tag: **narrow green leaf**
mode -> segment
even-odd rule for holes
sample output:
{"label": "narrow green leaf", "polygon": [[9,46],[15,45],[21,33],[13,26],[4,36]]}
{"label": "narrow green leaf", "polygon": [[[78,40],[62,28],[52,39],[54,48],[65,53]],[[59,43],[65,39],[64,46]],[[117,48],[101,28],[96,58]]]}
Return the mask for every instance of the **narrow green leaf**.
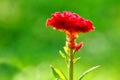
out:
{"label": "narrow green leaf", "polygon": [[59,69],[55,68],[51,65],[50,67],[52,68],[53,74],[54,75],[56,79],[54,80],[67,80],[67,78],[65,76]]}
{"label": "narrow green leaf", "polygon": [[64,54],[62,51],[59,51],[59,53],[65,60],[66,58],[65,52]]}
{"label": "narrow green leaf", "polygon": [[101,66],[99,65],[94,67],[93,67],[83,73],[79,78],[79,80],[82,80],[84,76],[88,74],[90,72],[99,67]]}
{"label": "narrow green leaf", "polygon": [[64,50],[67,55],[68,55],[69,51],[69,48],[66,46],[64,46]]}
{"label": "narrow green leaf", "polygon": [[79,56],[77,59],[76,57],[73,61],[74,64],[81,59],[80,58]]}

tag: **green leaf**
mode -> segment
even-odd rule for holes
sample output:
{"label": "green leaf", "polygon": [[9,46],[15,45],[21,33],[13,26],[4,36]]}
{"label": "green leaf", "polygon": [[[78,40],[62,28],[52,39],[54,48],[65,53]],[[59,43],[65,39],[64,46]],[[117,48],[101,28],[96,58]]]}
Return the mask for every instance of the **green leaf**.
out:
{"label": "green leaf", "polygon": [[66,58],[65,52],[64,54],[62,51],[59,51],[59,53],[65,60]]}
{"label": "green leaf", "polygon": [[53,75],[54,75],[56,79],[54,80],[67,80],[67,78],[65,76],[59,69],[55,68],[51,65],[52,71],[53,71]]}
{"label": "green leaf", "polygon": [[94,67],[93,67],[83,73],[79,78],[79,80],[82,80],[84,76],[88,74],[90,72],[99,67],[101,66],[99,65]]}
{"label": "green leaf", "polygon": [[68,55],[69,51],[69,48],[66,46],[64,46],[64,50],[67,55]]}
{"label": "green leaf", "polygon": [[59,80],[61,79],[55,78],[55,80]]}
{"label": "green leaf", "polygon": [[76,57],[73,61],[74,64],[81,59],[80,58],[79,56],[77,59]]}

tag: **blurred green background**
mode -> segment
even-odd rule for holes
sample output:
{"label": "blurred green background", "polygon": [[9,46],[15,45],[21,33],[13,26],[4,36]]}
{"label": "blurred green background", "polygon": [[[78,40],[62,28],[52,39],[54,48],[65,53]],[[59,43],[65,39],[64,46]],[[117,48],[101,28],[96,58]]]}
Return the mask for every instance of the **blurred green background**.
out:
{"label": "blurred green background", "polygon": [[51,13],[58,11],[62,12],[64,10],[73,12],[77,13],[83,17],[92,20],[96,28],[95,32],[91,32],[86,34],[80,34],[78,40],[77,38],[77,42],[83,41],[84,43],[84,47],[75,55],[81,57],[81,60],[76,64],[75,65],[75,70],[74,79],[77,80],[77,79],[81,73],[82,74],[87,69],[96,65],[101,65],[100,69],[95,70],[86,76],[83,80],[120,80],[120,25],[120,0],[0,0],[0,80],[54,80],[54,78],[52,74],[52,72],[49,66],[51,64],[60,69],[67,75],[67,72],[64,60],[62,59],[58,53],[59,50],[63,50],[63,46],[65,45],[65,34],[62,32],[56,31],[51,28],[47,28],[45,27],[45,23],[47,18],[51,17]]}

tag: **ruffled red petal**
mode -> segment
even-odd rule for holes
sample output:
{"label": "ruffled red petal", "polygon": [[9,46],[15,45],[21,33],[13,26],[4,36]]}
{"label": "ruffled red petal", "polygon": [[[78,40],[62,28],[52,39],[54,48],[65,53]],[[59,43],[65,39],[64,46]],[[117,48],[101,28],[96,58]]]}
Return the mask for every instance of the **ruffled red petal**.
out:
{"label": "ruffled red petal", "polygon": [[72,34],[73,33],[77,33],[77,34],[81,32],[84,33],[94,30],[94,28],[92,22],[88,20],[84,19],[80,16],[77,14],[65,11],[63,13],[57,12],[56,11],[53,15],[52,13],[52,17],[47,19],[46,24],[46,26],[50,26],[54,28],[55,29],[60,30],[71,33]]}

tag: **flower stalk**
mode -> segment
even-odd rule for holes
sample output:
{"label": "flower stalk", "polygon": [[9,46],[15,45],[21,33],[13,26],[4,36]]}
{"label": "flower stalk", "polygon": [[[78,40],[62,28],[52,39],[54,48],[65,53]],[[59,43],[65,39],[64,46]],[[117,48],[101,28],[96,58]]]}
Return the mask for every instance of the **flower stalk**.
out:
{"label": "flower stalk", "polygon": [[77,35],[73,34],[69,34],[65,33],[67,34],[66,39],[67,43],[66,41],[66,45],[69,49],[69,51],[68,56],[69,54],[68,63],[68,73],[69,79],[67,80],[73,80],[73,76],[74,72],[73,70],[74,66],[74,60],[73,62],[74,58],[74,50],[76,45],[75,40],[76,42]]}
{"label": "flower stalk", "polygon": [[70,49],[69,56],[69,62],[68,71],[69,75],[68,73],[69,77],[69,79],[67,80],[73,80],[73,72],[74,74],[73,70],[74,66],[73,65],[74,54],[74,50],[72,49]]}

